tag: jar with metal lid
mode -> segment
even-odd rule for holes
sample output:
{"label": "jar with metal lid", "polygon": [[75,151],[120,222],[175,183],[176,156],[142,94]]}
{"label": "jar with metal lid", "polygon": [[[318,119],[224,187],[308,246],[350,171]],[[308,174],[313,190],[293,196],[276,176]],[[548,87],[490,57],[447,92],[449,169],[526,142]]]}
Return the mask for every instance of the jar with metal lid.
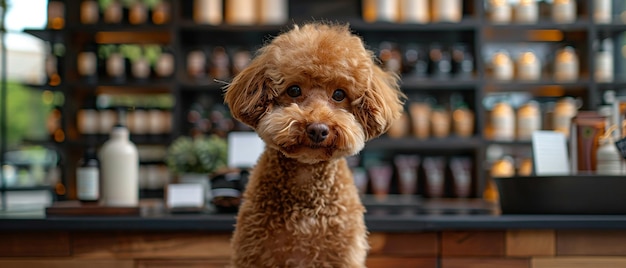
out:
{"label": "jar with metal lid", "polygon": [[495,140],[510,141],[514,139],[515,133],[515,118],[514,111],[512,107],[507,101],[501,101],[495,104],[491,112],[490,119],[493,132],[493,139]]}
{"label": "jar with metal lid", "polygon": [[496,178],[500,178],[513,177],[515,174],[515,166],[514,159],[510,156],[507,155],[495,161],[492,165],[490,172],[491,177]]}
{"label": "jar with metal lid", "polygon": [[577,113],[580,105],[578,101],[572,97],[563,97],[556,102],[554,107],[553,114],[552,122],[553,130],[564,133],[566,137],[569,137],[572,117],[573,118]]}
{"label": "jar with metal lid", "polygon": [[578,79],[579,71],[579,61],[578,57],[574,48],[570,46],[567,46],[558,50],[555,57],[554,70],[554,79],[557,81],[574,81]]}
{"label": "jar with metal lid", "polygon": [[490,21],[495,24],[505,24],[510,23],[512,15],[512,11],[511,6],[508,2],[508,0],[489,0],[489,6],[490,10],[489,17]]}
{"label": "jar with metal lid", "polygon": [[519,107],[517,111],[517,116],[516,120],[517,126],[517,140],[531,140],[533,132],[541,129],[541,115],[539,105],[536,101],[531,100]]}
{"label": "jar with metal lid", "polygon": [[509,54],[505,51],[498,51],[493,55],[492,60],[493,78],[497,80],[511,80],[514,75],[514,71],[513,62]]}
{"label": "jar with metal lid", "polygon": [[400,5],[400,21],[407,23],[428,23],[430,18],[429,9],[430,11],[429,4],[430,0],[401,0]]}
{"label": "jar with metal lid", "polygon": [[541,75],[541,63],[540,59],[536,56],[534,52],[530,51],[523,52],[518,58],[516,66],[517,72],[517,78],[521,80],[534,81],[540,79]]}
{"label": "jar with metal lid", "polygon": [[461,0],[438,0],[436,1],[431,1],[432,7],[432,22],[461,22],[462,16],[463,4]]}
{"label": "jar with metal lid", "polygon": [[612,15],[613,11],[612,6],[612,0],[594,0],[593,3],[593,18],[595,23],[598,23],[607,24],[612,22]]}
{"label": "jar with metal lid", "polygon": [[575,21],[577,16],[577,11],[576,0],[554,0],[551,11],[553,21],[557,23],[571,23]]}
{"label": "jar with metal lid", "polygon": [[538,20],[539,13],[538,9],[538,5],[536,0],[520,0],[516,7],[514,12],[515,14],[515,21],[518,23],[522,23],[527,24],[536,23]]}

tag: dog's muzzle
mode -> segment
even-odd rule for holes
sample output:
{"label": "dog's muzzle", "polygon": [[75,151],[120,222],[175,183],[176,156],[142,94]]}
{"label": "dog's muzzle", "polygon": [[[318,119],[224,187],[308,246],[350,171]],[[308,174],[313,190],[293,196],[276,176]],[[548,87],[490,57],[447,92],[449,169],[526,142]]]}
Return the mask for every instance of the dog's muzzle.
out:
{"label": "dog's muzzle", "polygon": [[329,135],[330,130],[328,126],[326,124],[320,123],[312,123],[307,126],[306,130],[308,137],[312,142],[316,143],[320,143],[327,139]]}

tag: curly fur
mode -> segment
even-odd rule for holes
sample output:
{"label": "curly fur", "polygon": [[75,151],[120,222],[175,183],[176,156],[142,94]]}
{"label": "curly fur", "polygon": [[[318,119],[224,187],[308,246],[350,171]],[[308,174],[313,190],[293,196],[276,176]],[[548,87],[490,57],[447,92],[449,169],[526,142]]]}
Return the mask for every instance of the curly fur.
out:
{"label": "curly fur", "polygon": [[[363,148],[365,142],[384,133],[401,114],[404,95],[399,91],[397,76],[383,71],[376,63],[372,52],[365,48],[361,38],[351,33],[348,26],[325,23],[309,23],[282,34],[259,50],[251,64],[238,75],[226,89],[225,100],[235,118],[255,129],[266,144],[266,148],[253,170],[238,215],[232,242],[233,252],[232,265],[236,267],[364,267],[368,248],[367,233],[363,218],[364,208],[361,203],[349,169],[344,157],[356,154]],[[311,140],[307,135],[307,126],[314,123],[322,123],[329,127],[328,137],[320,142]],[[292,97],[285,92],[295,84],[301,88],[302,96]],[[339,102],[331,98],[336,89],[343,89],[347,96]]]}

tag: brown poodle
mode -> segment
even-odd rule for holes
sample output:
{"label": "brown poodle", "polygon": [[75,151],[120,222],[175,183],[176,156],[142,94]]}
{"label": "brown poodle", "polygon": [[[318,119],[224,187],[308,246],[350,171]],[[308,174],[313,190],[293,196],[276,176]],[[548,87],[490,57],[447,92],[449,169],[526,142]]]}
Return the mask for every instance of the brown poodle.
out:
{"label": "brown poodle", "polygon": [[376,63],[373,53],[365,48],[361,38],[351,33],[348,26],[325,23],[310,23],[293,29],[274,38],[272,42],[260,49],[251,64],[237,76],[227,88],[225,98],[235,118],[254,128],[266,144],[266,148],[252,172],[238,215],[232,242],[233,252],[232,264],[236,267],[364,267],[368,248],[367,235],[363,214],[365,210],[360,200],[350,171],[344,157],[356,154],[363,148],[365,142],[384,133],[401,114],[404,96],[399,89],[397,76],[383,71]]}

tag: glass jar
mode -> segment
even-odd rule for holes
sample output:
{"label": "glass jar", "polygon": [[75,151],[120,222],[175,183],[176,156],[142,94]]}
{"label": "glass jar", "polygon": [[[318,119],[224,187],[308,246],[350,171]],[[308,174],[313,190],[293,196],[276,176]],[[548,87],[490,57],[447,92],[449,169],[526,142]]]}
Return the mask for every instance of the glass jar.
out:
{"label": "glass jar", "polygon": [[494,79],[499,80],[507,81],[512,79],[514,75],[514,71],[513,62],[509,54],[505,51],[497,51],[492,58],[492,63],[493,75]]}
{"label": "glass jar", "polygon": [[80,20],[82,24],[94,24],[98,22],[99,18],[99,10],[98,1],[94,0],[85,0],[81,2],[80,9]]}
{"label": "glass jar", "polygon": [[462,106],[455,109],[452,114],[453,127],[455,135],[459,137],[470,137],[474,132],[474,128],[475,116],[473,111],[466,107]]}
{"label": "glass jar", "polygon": [[47,27],[53,29],[58,30],[64,28],[65,20],[65,3],[61,1],[50,1],[48,4],[47,16],[48,15]]}
{"label": "glass jar", "polygon": [[97,57],[95,46],[87,45],[84,50],[78,53],[77,58],[77,71],[79,75],[90,82],[94,82],[97,77],[97,64],[98,66]]}
{"label": "glass jar", "polygon": [[461,0],[438,0],[436,1],[431,1],[432,7],[432,22],[460,22],[462,18],[463,5]]}
{"label": "glass jar", "polygon": [[554,0],[552,7],[552,18],[554,22],[559,23],[571,23],[575,21],[577,16],[577,8],[575,0]]}
{"label": "glass jar", "polygon": [[492,178],[500,178],[513,177],[515,174],[515,165],[514,160],[512,157],[507,155],[499,159],[493,163],[491,169],[490,174]]}
{"label": "glass jar", "polygon": [[579,60],[575,50],[572,46],[568,46],[558,50],[556,54],[555,61],[554,79],[557,81],[574,81],[578,79],[579,69]]}
{"label": "glass jar", "polygon": [[595,54],[595,70],[594,77],[597,82],[612,82],[614,78],[614,62],[612,44],[612,38],[605,38],[605,39],[598,41],[598,46],[597,50]]}
{"label": "glass jar", "polygon": [[538,5],[536,0],[520,0],[515,9],[515,21],[518,23],[528,24],[537,23],[539,14],[538,9]]}
{"label": "glass jar", "polygon": [[541,63],[538,57],[531,51],[526,51],[521,54],[518,58],[517,63],[517,78],[521,80],[534,81],[539,80],[541,76]]}
{"label": "glass jar", "polygon": [[490,10],[489,17],[491,22],[495,24],[505,24],[510,23],[512,15],[512,10],[510,5],[507,0],[489,0],[490,7],[489,5]]}
{"label": "glass jar", "polygon": [[437,138],[444,138],[449,136],[450,132],[450,120],[451,122],[449,111],[441,107],[437,107],[432,110],[430,120],[431,124],[431,128],[433,136]]}
{"label": "glass jar", "polygon": [[540,110],[539,105],[536,101],[529,101],[518,108],[516,121],[517,125],[517,140],[531,140],[533,132],[541,129],[541,114]]}
{"label": "glass jar", "polygon": [[161,25],[169,22],[171,18],[171,8],[170,4],[168,0],[160,0],[154,5],[151,18],[153,23],[157,25]]}
{"label": "glass jar", "polygon": [[204,24],[217,25],[221,24],[223,20],[223,16],[222,12],[223,6],[222,0],[194,0],[193,17],[195,23],[200,24]]}
{"label": "glass jar", "polygon": [[608,24],[612,22],[612,0],[594,0],[593,3],[593,18],[595,23],[606,24]]}
{"label": "glass jar", "polygon": [[515,118],[514,111],[512,107],[509,103],[504,101],[501,101],[495,104],[491,112],[490,119],[493,133],[492,135],[494,140],[506,141],[510,141],[514,139],[515,133]]}
{"label": "glass jar", "polygon": [[145,23],[148,19],[148,9],[146,5],[143,1],[140,1],[136,0],[130,4],[128,18],[130,23],[136,25]]}
{"label": "glass jar", "polygon": [[429,4],[429,0],[401,0],[400,5],[400,21],[407,23],[428,23],[430,18],[429,10],[430,10]]}
{"label": "glass jar", "polygon": [[277,25],[284,24],[288,19],[288,0],[265,0],[261,2],[259,23],[262,24]]}
{"label": "glass jar", "polygon": [[117,24],[122,22],[123,12],[122,4],[118,0],[114,0],[107,3],[109,4],[102,8],[104,8],[103,15],[103,19],[105,23]]}
{"label": "glass jar", "polygon": [[425,139],[429,137],[430,133],[430,120],[432,109],[431,104],[424,102],[412,102],[409,106],[409,110],[412,122],[412,132],[415,137],[419,139]]}
{"label": "glass jar", "polygon": [[226,23],[234,25],[254,25],[257,21],[257,0],[225,0],[225,17]]}
{"label": "glass jar", "polygon": [[578,109],[580,105],[578,101],[571,97],[563,97],[556,102],[554,107],[553,114],[552,125],[554,130],[565,134],[566,137],[569,137],[571,125],[571,119],[577,115]]}
{"label": "glass jar", "polygon": [[187,56],[187,71],[190,77],[195,78],[202,78],[206,76],[206,71],[205,73],[206,65],[206,54],[202,50],[198,49],[189,52]]}

